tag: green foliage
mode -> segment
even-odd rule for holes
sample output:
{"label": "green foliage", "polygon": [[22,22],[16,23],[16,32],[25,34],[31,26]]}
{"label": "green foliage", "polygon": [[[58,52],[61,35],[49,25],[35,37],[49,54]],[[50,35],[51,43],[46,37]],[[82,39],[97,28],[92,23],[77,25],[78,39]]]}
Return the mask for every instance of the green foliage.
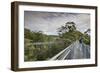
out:
{"label": "green foliage", "polygon": [[[86,34],[87,32],[87,30],[85,34],[84,32],[84,34],[77,30],[74,22],[68,22],[64,25],[66,26],[61,26],[58,30],[59,35],[58,36],[50,35],[43,34],[41,31],[37,32],[30,31],[30,30],[25,28],[24,31],[24,40],[25,38],[24,42],[24,46],[25,48],[24,52],[25,50],[24,56],[25,54],[24,59],[26,61],[36,61],[40,60],[38,61],[42,60],[40,61],[45,60],[47,60],[52,57],[58,53],[62,50],[69,46],[69,45],[75,41],[80,39],[81,35],[83,39],[83,42],[88,45],[90,45],[90,36]],[[36,43],[39,42],[43,43],[48,42],[48,43],[48,44],[45,44],[35,45],[32,43]],[[50,45],[49,42],[51,42],[51,43]]]}
{"label": "green foliage", "polygon": [[[25,37],[24,43],[25,51],[24,56],[25,54],[24,59],[26,61],[33,61],[42,60],[40,61],[45,60],[46,60],[50,58],[59,52],[64,48],[62,44],[64,43],[56,43],[60,41],[56,39],[58,39],[58,36],[50,35],[46,35],[41,32],[31,32],[30,30],[26,29],[25,28],[25,33],[24,36],[25,36],[24,39]],[[54,44],[48,44],[38,45],[34,45],[32,44],[37,42],[43,42],[43,43],[47,42],[51,42]]]}
{"label": "green foliage", "polygon": [[86,34],[84,34],[83,38],[83,42],[88,45],[90,45],[90,36]]}
{"label": "green foliage", "polygon": [[61,39],[63,39],[67,44],[71,43],[70,44],[75,41],[80,39],[80,37],[83,37],[83,42],[88,45],[90,44],[90,36],[85,34],[89,31],[91,30],[89,28],[84,34],[77,30],[74,22],[68,22],[64,25],[66,26],[61,26],[59,29],[59,35]]}
{"label": "green foliage", "polygon": [[25,38],[30,39],[34,42],[41,42],[39,41],[43,42],[44,40],[44,36],[41,31],[37,32],[33,32],[28,29],[25,29],[25,35],[24,33],[25,37]]}

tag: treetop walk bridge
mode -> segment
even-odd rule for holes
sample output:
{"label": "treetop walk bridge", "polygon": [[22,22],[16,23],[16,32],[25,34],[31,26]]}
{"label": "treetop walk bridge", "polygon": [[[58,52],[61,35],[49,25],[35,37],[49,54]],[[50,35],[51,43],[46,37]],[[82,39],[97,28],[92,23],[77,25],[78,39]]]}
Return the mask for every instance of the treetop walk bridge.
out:
{"label": "treetop walk bridge", "polygon": [[90,47],[89,46],[84,44],[83,41],[81,44],[78,40],[76,41],[63,50],[54,56],[50,59],[48,60],[61,60],[74,59],[85,59],[90,58]]}

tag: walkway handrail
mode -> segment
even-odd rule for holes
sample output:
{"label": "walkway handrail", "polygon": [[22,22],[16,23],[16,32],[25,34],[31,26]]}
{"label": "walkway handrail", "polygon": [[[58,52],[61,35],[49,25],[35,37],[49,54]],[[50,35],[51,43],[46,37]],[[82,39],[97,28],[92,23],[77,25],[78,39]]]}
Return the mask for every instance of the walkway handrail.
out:
{"label": "walkway handrail", "polygon": [[[63,50],[50,59],[48,60],[57,60],[57,58],[61,55],[62,55],[66,50],[67,52],[66,56],[69,54],[70,50],[68,51],[67,50],[71,47],[72,47],[72,45],[76,42],[73,43]],[[65,57],[64,55],[64,57],[63,60]]]}

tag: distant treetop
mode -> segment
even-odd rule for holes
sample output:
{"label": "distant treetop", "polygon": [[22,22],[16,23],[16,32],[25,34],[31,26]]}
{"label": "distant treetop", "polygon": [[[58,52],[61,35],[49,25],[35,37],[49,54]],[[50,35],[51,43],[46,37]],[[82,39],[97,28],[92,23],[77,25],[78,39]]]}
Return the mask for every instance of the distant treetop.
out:
{"label": "distant treetop", "polygon": [[76,24],[73,22],[68,22],[65,24]]}

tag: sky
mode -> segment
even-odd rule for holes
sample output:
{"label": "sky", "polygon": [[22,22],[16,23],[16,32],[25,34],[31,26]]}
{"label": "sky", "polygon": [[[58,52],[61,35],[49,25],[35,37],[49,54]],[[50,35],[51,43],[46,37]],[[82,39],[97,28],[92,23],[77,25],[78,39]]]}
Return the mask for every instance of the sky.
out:
{"label": "sky", "polygon": [[44,12],[30,11],[24,11],[24,27],[31,30],[32,31],[37,31],[35,32],[40,31],[41,31],[45,34],[50,35],[58,35],[57,29],[63,25],[64,27],[65,23],[70,22],[74,22],[76,25],[77,30],[78,30],[83,33],[89,28],[90,28],[90,14],[84,13],[69,13],[65,12],[67,13],[57,12]]}

